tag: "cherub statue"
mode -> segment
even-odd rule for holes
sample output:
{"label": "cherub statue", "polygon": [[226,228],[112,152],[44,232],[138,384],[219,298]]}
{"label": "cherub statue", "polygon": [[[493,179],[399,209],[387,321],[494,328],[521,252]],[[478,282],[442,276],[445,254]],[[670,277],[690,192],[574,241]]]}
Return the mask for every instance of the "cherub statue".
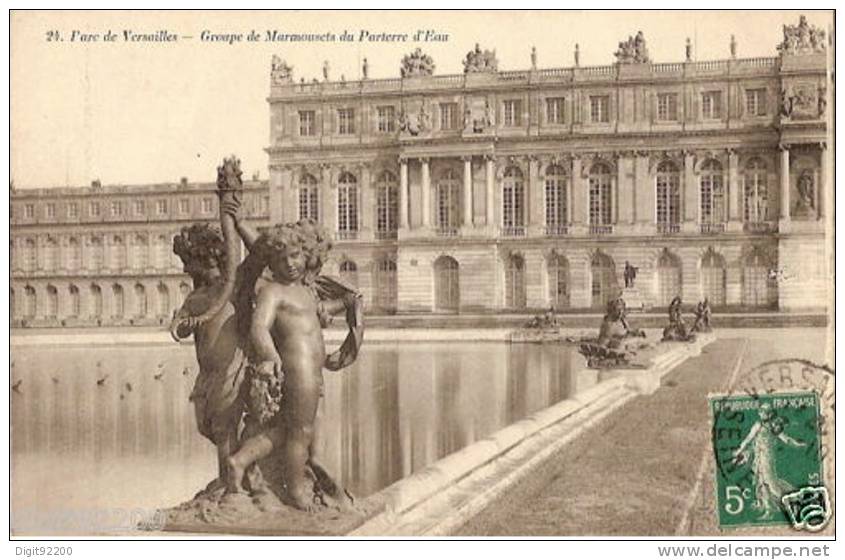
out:
{"label": "cherub statue", "polygon": [[670,303],[668,311],[669,319],[669,325],[663,331],[662,341],[689,341],[694,340],[695,335],[688,330],[682,316],[682,301],[680,296],[676,296]]}
{"label": "cherub statue", "polygon": [[709,300],[706,296],[705,299],[697,304],[695,312],[696,317],[693,325],[690,332],[711,332],[712,328],[710,323],[712,314]]}

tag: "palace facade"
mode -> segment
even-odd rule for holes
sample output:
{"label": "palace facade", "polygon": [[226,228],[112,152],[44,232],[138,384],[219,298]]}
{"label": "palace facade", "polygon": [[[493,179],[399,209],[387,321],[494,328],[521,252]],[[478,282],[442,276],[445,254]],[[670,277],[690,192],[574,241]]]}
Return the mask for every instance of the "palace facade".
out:
{"label": "palace facade", "polygon": [[[802,18],[798,25],[784,26],[784,39],[773,57],[738,59],[736,41],[729,42],[730,59],[694,62],[689,42],[684,63],[651,62],[642,33],[619,44],[614,65],[587,67],[575,67],[540,69],[533,49],[529,70],[501,71],[494,52],[476,47],[465,56],[463,75],[434,75],[434,61],[418,48],[402,59],[399,79],[369,79],[366,59],[361,81],[331,81],[326,63],[322,81],[295,81],[292,68],[275,56],[271,67],[269,182],[246,185],[255,223],[315,219],[335,235],[335,248],[324,270],[360,287],[370,312],[429,313],[528,311],[551,307],[562,310],[599,310],[622,290],[626,263],[638,269],[634,287],[623,290],[630,304],[660,308],[679,294],[687,305],[707,297],[715,309],[824,310],[830,305],[832,261],[824,243],[832,240],[832,176],[827,38]],[[214,185],[20,190],[12,193],[12,295],[14,324],[132,323],[165,322],[191,285],[171,249],[171,237],[184,223],[217,219]]]}

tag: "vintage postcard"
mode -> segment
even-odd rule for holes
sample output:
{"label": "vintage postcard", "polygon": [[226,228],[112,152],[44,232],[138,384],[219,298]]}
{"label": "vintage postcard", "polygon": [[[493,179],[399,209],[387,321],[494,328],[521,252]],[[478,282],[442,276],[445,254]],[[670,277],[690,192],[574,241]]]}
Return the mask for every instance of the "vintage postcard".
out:
{"label": "vintage postcard", "polygon": [[136,539],[234,537],[719,537],[831,537],[835,536],[834,242],[834,13],[830,11],[11,11],[10,248],[10,537],[17,538],[116,536]]}

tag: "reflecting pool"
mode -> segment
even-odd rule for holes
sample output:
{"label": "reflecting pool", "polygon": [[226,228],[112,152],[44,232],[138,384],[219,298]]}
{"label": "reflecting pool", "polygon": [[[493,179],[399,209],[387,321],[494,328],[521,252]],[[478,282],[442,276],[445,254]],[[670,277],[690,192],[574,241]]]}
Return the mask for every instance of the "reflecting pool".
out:
{"label": "reflecting pool", "polygon": [[[12,356],[12,495],[13,515],[37,507],[40,511],[109,508],[155,508],[175,505],[190,498],[217,474],[214,447],[196,431],[192,405],[187,401],[198,371],[192,346],[156,346],[106,347],[15,347]],[[319,447],[323,463],[355,494],[362,498],[497,430],[598,383],[598,372],[583,369],[583,360],[570,346],[492,343],[366,344],[355,365],[340,373],[326,372],[326,396],[322,404],[323,434]]]}

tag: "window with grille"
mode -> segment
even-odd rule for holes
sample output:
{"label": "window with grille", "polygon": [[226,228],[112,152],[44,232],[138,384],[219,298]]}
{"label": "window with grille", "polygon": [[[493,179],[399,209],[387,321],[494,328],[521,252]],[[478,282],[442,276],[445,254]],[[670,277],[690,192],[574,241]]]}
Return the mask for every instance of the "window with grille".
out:
{"label": "window with grille", "polygon": [[657,167],[656,186],[656,214],[657,224],[663,226],[675,225],[680,223],[680,173],[674,164],[670,162],[663,162]]}
{"label": "window with grille", "polygon": [[567,205],[568,175],[563,167],[556,165],[552,165],[547,168],[545,178],[545,217],[547,226],[561,226],[568,224]]}
{"label": "window with grille", "polygon": [[443,130],[449,130],[458,128],[458,107],[457,103],[440,103],[439,107],[440,111],[440,128]]}
{"label": "window with grille", "polygon": [[79,205],[75,202],[70,202],[67,207],[67,211],[68,217],[74,219],[78,217],[79,213]]}
{"label": "window with grille", "polygon": [[395,108],[392,106],[381,106],[377,108],[378,131],[384,133],[391,133],[395,131]]}
{"label": "window with grille", "polygon": [[165,200],[158,200],[156,206],[156,210],[158,215],[161,216],[165,215],[167,212],[167,201]]}
{"label": "window with grille", "polygon": [[375,285],[376,289],[374,293],[376,306],[382,309],[390,309],[396,307],[397,299],[397,279],[396,275],[397,269],[396,261],[385,258],[376,262],[375,271],[376,276],[375,281]]}
{"label": "window with grille", "polygon": [[743,264],[742,275],[742,301],[743,305],[754,307],[762,307],[776,302],[776,287],[769,273],[769,262],[756,250],[748,256]]}
{"label": "window with grille", "polygon": [[753,159],[747,164],[744,177],[743,216],[745,222],[750,223],[765,222],[768,218],[767,177],[767,170],[765,165],[760,159]]}
{"label": "window with grille", "polygon": [[203,198],[201,202],[202,213],[208,214],[212,213],[213,209],[213,200],[210,198]]}
{"label": "window with grille", "polygon": [[343,232],[352,232],[358,230],[358,196],[357,179],[351,173],[345,172],[340,177],[338,181],[338,231]]}
{"label": "window with grille", "polygon": [[612,222],[611,201],[611,190],[612,186],[610,169],[606,164],[594,164],[590,171],[589,178],[589,223],[592,225],[610,225]]}
{"label": "window with grille", "polygon": [[92,317],[97,318],[101,318],[103,314],[103,301],[102,290],[98,284],[92,284],[90,289],[92,313]]}
{"label": "window with grille", "polygon": [[37,303],[37,299],[36,290],[30,286],[26,286],[24,292],[24,300],[23,317],[29,319],[36,317]]}
{"label": "window with grille", "polygon": [[79,289],[75,285],[71,285],[69,288],[70,305],[69,316],[74,318],[79,317],[81,310]]}
{"label": "window with grille", "polygon": [[148,306],[147,295],[146,290],[144,286],[140,284],[136,284],[135,288],[136,310],[136,317],[145,317],[147,314]]}
{"label": "window with grille", "polygon": [[299,136],[314,136],[316,132],[315,123],[315,111],[311,110],[298,111],[299,117]]}
{"label": "window with grille", "polygon": [[180,199],[179,204],[179,210],[181,214],[188,214],[190,211],[190,203],[189,199]]}
{"label": "window with grille", "polygon": [[101,237],[92,237],[90,240],[90,256],[89,260],[91,269],[95,271],[100,271],[104,265],[104,251],[103,242]]}
{"label": "window with grille", "polygon": [[110,212],[111,210],[111,215],[116,217],[121,215],[123,211],[122,207],[122,203],[119,201],[114,201],[111,203]]}
{"label": "window with grille", "polygon": [[398,188],[395,175],[389,171],[385,171],[379,177],[376,186],[377,193],[376,210],[376,219],[377,231],[381,234],[387,234],[396,231],[398,226]]}
{"label": "window with grille", "polygon": [[79,242],[76,238],[70,238],[68,241],[67,269],[71,271],[76,271],[80,269],[82,263],[81,246]]}
{"label": "window with grille", "polygon": [[658,306],[668,306],[675,297],[681,295],[682,288],[681,283],[682,279],[680,258],[665,250],[661,255],[658,261],[657,273],[658,285]]}
{"label": "window with grille", "polygon": [[673,93],[658,94],[658,120],[663,121],[676,121],[678,118],[678,95]]}
{"label": "window with grille", "polygon": [[163,317],[167,317],[171,314],[170,297],[169,290],[165,284],[159,284],[157,289],[158,295],[158,314]]}
{"label": "window with grille", "polygon": [[598,123],[606,123],[610,121],[609,108],[610,101],[608,95],[603,95],[599,96],[590,96],[590,116],[591,122]]}
{"label": "window with grille", "polygon": [[95,217],[100,216],[101,209],[100,207],[100,203],[98,202],[91,202],[89,206],[89,211],[90,215]]}
{"label": "window with grille", "polygon": [[524,308],[526,304],[525,273],[525,263],[524,258],[518,255],[513,255],[507,260],[506,279],[506,307],[514,309]]}
{"label": "window with grille", "polygon": [[745,91],[746,97],[746,114],[749,116],[765,116],[767,113],[767,98],[765,89],[750,89]]}
{"label": "window with grille", "polygon": [[565,120],[565,115],[564,111],[565,105],[565,98],[561,97],[556,98],[546,98],[546,116],[548,124],[564,124]]}
{"label": "window with grille", "polygon": [[59,249],[57,241],[55,239],[47,238],[44,248],[44,268],[49,271],[56,270],[58,263],[58,253]]}
{"label": "window with grille", "polygon": [[722,167],[720,163],[714,160],[709,160],[703,164],[701,169],[700,190],[700,217],[701,223],[707,225],[724,223],[725,219],[724,207],[725,203],[724,181]]}
{"label": "window with grille", "polygon": [[26,204],[24,207],[24,217],[30,219],[34,218],[35,212],[35,208],[33,204]]}
{"label": "window with grille", "polygon": [[116,284],[112,286],[113,306],[113,317],[118,318],[123,318],[125,311],[125,305],[124,292],[123,288],[119,285]]}
{"label": "window with grille", "polygon": [[309,219],[315,222],[319,222],[319,195],[317,181],[311,174],[305,174],[300,177],[298,195],[299,219]]}
{"label": "window with grille", "polygon": [[504,126],[520,126],[522,121],[522,104],[521,100],[505,100],[503,103],[503,114]]}
{"label": "window with grille", "polygon": [[37,253],[36,244],[33,239],[26,239],[24,243],[23,252],[23,270],[28,271],[34,271],[37,267]]}
{"label": "window with grille", "polygon": [[55,218],[56,214],[56,205],[53,203],[50,203],[46,204],[46,217],[49,219]]}
{"label": "window with grille", "polygon": [[721,103],[722,91],[711,91],[702,93],[702,117],[705,119],[716,119],[721,118]]}
{"label": "window with grille", "polygon": [[133,245],[134,251],[133,259],[135,268],[146,268],[148,265],[148,242],[145,236],[139,235],[135,237]]}
{"label": "window with grille", "polygon": [[524,216],[524,184],[522,171],[515,167],[509,167],[505,172],[504,177],[502,198],[503,224],[504,228],[522,227],[525,225]]}
{"label": "window with grille", "polygon": [[704,256],[701,261],[701,287],[702,295],[714,306],[720,306],[725,305],[725,264],[724,260],[721,256],[710,250]]}
{"label": "window with grille", "polygon": [[569,307],[570,303],[569,276],[569,266],[567,260],[563,257],[558,255],[551,258],[548,263],[548,281],[550,301],[553,306],[557,309]]}
{"label": "window with grille", "polygon": [[111,249],[111,261],[113,269],[121,269],[126,268],[126,247],[123,238],[115,235]]}
{"label": "window with grille", "polygon": [[337,113],[338,117],[338,134],[355,134],[355,113],[353,108],[345,108],[343,109],[338,109]]}
{"label": "window with grille", "polygon": [[146,205],[144,201],[135,201],[134,206],[134,213],[139,216],[141,216],[145,214],[146,210]]}
{"label": "window with grille", "polygon": [[47,303],[45,315],[48,318],[56,318],[58,313],[58,292],[56,288],[52,285],[48,285],[46,289],[47,299]]}
{"label": "window with grille", "polygon": [[449,170],[443,176],[437,185],[436,193],[437,203],[437,226],[442,229],[449,228],[456,228],[459,226],[460,192],[460,186],[456,175],[453,171]]}

